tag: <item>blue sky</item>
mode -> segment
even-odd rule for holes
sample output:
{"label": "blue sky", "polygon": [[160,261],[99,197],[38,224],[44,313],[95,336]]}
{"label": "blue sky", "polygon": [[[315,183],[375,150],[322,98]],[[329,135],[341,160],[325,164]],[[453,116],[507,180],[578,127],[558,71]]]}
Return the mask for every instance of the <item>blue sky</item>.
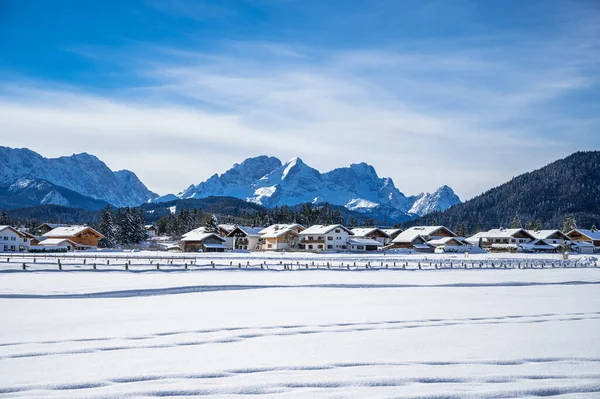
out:
{"label": "blue sky", "polygon": [[4,146],[31,148],[48,157],[89,151],[104,160],[112,169],[132,169],[151,189],[160,193],[177,192],[253,155],[268,154],[285,160],[297,156],[321,171],[362,161],[373,164],[381,176],[389,176],[406,195],[431,190],[448,183],[464,199],[577,150],[599,149],[600,1],[397,1],[205,1],[173,0],[86,1],[0,0],[0,117]]}

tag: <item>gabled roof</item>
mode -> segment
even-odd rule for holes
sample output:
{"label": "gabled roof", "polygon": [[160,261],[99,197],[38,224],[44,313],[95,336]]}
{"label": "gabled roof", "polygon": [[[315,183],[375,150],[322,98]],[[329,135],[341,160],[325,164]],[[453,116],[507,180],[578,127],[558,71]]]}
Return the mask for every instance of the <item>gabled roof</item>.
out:
{"label": "gabled roof", "polygon": [[216,233],[206,233],[200,232],[196,233],[190,232],[185,235],[181,240],[181,241],[188,242],[193,241],[197,241],[201,242],[208,238],[213,236],[222,241],[223,242],[227,241]]}
{"label": "gabled roof", "polygon": [[456,241],[460,246],[464,245],[463,241],[458,237],[445,237],[441,238],[428,241],[429,244],[436,246],[441,246],[446,245],[450,242],[452,241]]}
{"label": "gabled roof", "polygon": [[382,229],[382,231],[383,231],[391,237],[392,236],[400,233],[404,230],[403,229],[397,228],[394,228],[390,229]]}
{"label": "gabled roof", "polygon": [[38,225],[38,229],[42,227],[42,226],[46,226],[50,228],[50,229],[54,229],[58,227],[65,227],[69,226],[68,224],[54,223],[44,223],[39,226]]}
{"label": "gabled roof", "polygon": [[379,246],[384,246],[381,242],[374,239],[366,238],[361,238],[357,237],[357,238],[352,237],[347,240],[348,244],[352,245]]}
{"label": "gabled roof", "polygon": [[274,224],[262,229],[259,234],[271,234],[277,231],[282,230],[286,230],[299,228],[300,230],[304,230],[306,229],[303,225],[296,223],[292,223],[294,224]]}
{"label": "gabled roof", "polygon": [[295,229],[300,228],[298,229],[305,230],[304,226],[297,224],[275,224],[261,230],[260,233],[262,238],[276,238],[286,234],[290,232],[293,234],[300,235]]}
{"label": "gabled roof", "polygon": [[260,236],[260,232],[263,228],[256,228],[245,226],[237,226],[228,233],[228,237],[233,237],[236,233],[237,229],[238,230],[242,232],[247,236],[251,236],[258,237]]}
{"label": "gabled roof", "polygon": [[85,231],[89,230],[100,238],[104,237],[103,235],[92,228],[88,226],[66,226],[64,227],[58,227],[48,232],[43,235],[45,237],[66,237],[64,238],[72,237]]}
{"label": "gabled roof", "polygon": [[234,224],[219,224],[217,227],[225,232],[230,233],[236,227],[238,227]]}
{"label": "gabled roof", "polygon": [[40,242],[39,245],[44,246],[59,246],[65,243],[66,242],[70,244],[72,246],[78,246],[78,244],[67,238],[49,238]]}
{"label": "gabled roof", "polygon": [[35,238],[36,237],[30,234],[19,230],[9,225],[0,225],[0,232],[1,232],[8,229],[19,235],[21,237]]}
{"label": "gabled roof", "polygon": [[145,225],[145,227],[144,225],[145,229],[156,229],[157,231],[157,227],[153,225]]}
{"label": "gabled roof", "polygon": [[573,232],[577,232],[595,241],[600,240],[600,230],[593,231],[586,229],[575,229],[566,234],[569,235]]}
{"label": "gabled roof", "polygon": [[205,227],[199,227],[195,229],[182,235],[182,238],[184,238],[190,235],[195,234],[193,235],[203,234],[205,231]]}
{"label": "gabled roof", "polygon": [[407,229],[401,233],[394,239],[391,241],[394,243],[411,243],[417,239],[419,237],[422,241],[426,242],[425,238],[419,233],[419,231],[412,229]]}
{"label": "gabled roof", "polygon": [[494,229],[487,231],[489,232],[484,233],[483,237],[488,238],[509,238],[513,237],[520,232],[524,233],[526,235],[531,239],[535,239],[535,237],[527,231],[521,228],[517,228],[509,229],[499,228],[501,229]]}
{"label": "gabled roof", "polygon": [[477,245],[479,244],[479,240],[482,239],[482,241],[484,241],[486,237],[487,232],[479,232],[474,235],[463,240],[471,244]]}
{"label": "gabled roof", "polygon": [[434,235],[440,230],[444,230],[448,232],[453,236],[458,236],[453,231],[449,229],[444,226],[413,226],[403,232],[403,233],[408,231],[415,232],[420,235],[425,236],[430,236]]}
{"label": "gabled roof", "polygon": [[527,230],[527,232],[537,239],[546,239],[551,236],[558,233],[561,237],[561,239],[566,240],[570,239],[569,238],[569,237],[559,230],[541,230],[537,231],[531,230]]}
{"label": "gabled roof", "polygon": [[301,232],[300,235],[321,235],[326,234],[333,230],[337,228],[343,229],[351,235],[354,233],[350,230],[344,226],[339,224],[334,225],[314,225]]}
{"label": "gabled roof", "polygon": [[379,232],[388,238],[391,238],[391,236],[383,230],[376,227],[372,227],[368,228],[354,228],[351,230],[354,235],[354,236],[361,237],[365,237],[376,232]]}

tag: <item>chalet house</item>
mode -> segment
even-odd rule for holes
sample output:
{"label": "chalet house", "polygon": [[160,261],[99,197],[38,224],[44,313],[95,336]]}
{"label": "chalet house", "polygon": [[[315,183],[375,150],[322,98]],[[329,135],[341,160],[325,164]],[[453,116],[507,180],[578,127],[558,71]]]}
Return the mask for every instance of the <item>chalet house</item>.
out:
{"label": "chalet house", "polygon": [[414,226],[405,230],[403,233],[412,234],[416,233],[428,241],[433,240],[440,239],[448,237],[457,237],[457,235],[452,231],[444,226]]}
{"label": "chalet house", "polygon": [[299,244],[299,248],[311,251],[344,251],[348,249],[347,239],[354,234],[347,228],[339,224],[333,225],[314,225],[300,232],[301,240]]}
{"label": "chalet house", "polygon": [[590,253],[590,247],[593,247],[593,251],[592,249],[591,252],[600,253],[600,230],[574,229],[566,234],[576,247],[577,248],[583,248],[587,247],[588,249],[583,251]]}
{"label": "chalet house", "polygon": [[347,241],[348,249],[351,252],[360,252],[377,251],[383,248],[384,244],[382,242],[372,238],[358,237],[354,237],[350,236]]}
{"label": "chalet house", "polygon": [[533,252],[537,253],[540,252],[549,253],[560,252],[564,247],[564,243],[560,244],[554,243],[549,239],[535,238],[534,240],[519,246],[518,250],[524,252]]}
{"label": "chalet house", "polygon": [[428,244],[434,247],[434,252],[438,253],[443,252],[460,252],[464,251],[465,244],[460,237],[446,237],[442,238],[438,238],[428,241]]}
{"label": "chalet house", "polygon": [[152,225],[146,225],[145,228],[147,236],[147,238],[152,238],[158,236],[158,229],[156,226]]}
{"label": "chalet house", "polygon": [[241,250],[255,250],[260,248],[259,242],[261,237],[260,230],[261,232],[262,228],[256,228],[244,226],[235,226],[225,238],[227,247],[232,249]]}
{"label": "chalet house", "polygon": [[534,236],[527,231],[519,228],[511,229],[500,228],[478,233],[474,236],[467,238],[466,241],[474,245],[479,245],[483,248],[493,251],[517,251],[521,245],[526,244],[536,239]]}
{"label": "chalet house", "polygon": [[13,252],[20,251],[18,252],[28,251],[30,246],[35,244],[35,236],[12,227],[13,226],[3,225],[0,228],[0,251],[5,252]]}
{"label": "chalet house", "polygon": [[260,230],[261,238],[261,250],[284,250],[297,248],[298,242],[300,239],[300,232],[304,231],[305,227],[299,224],[275,224]]}
{"label": "chalet house", "polygon": [[206,233],[195,230],[185,234],[181,240],[180,247],[182,251],[187,252],[224,252],[226,248],[226,239],[215,233]]}
{"label": "chalet house", "polygon": [[567,235],[562,232],[558,230],[541,230],[537,231],[529,230],[527,232],[532,235],[535,239],[542,240],[547,244],[552,245],[569,245],[571,240]]}
{"label": "chalet house", "polygon": [[[45,239],[68,239],[75,243],[77,250],[86,250],[96,248],[100,239],[105,238],[102,234],[88,226],[66,226],[62,227],[58,227],[46,233],[42,237]],[[40,241],[40,245],[42,245],[44,241]]]}
{"label": "chalet house", "polygon": [[42,235],[47,233],[52,230],[59,227],[65,227],[69,226],[68,224],[50,223],[43,223],[42,225],[38,226],[36,230]]}
{"label": "chalet house", "polygon": [[348,250],[353,252],[374,251],[380,250],[384,246],[391,241],[391,237],[381,229],[374,227],[372,228],[356,228],[352,229],[353,236],[348,239]]}
{"label": "chalet house", "polygon": [[434,247],[427,242],[426,238],[421,235],[418,229],[411,228],[404,231],[398,235],[392,240],[391,244],[385,247],[385,249],[409,249],[421,252],[433,252]]}
{"label": "chalet house", "polygon": [[374,227],[370,228],[355,228],[351,230],[353,234],[353,238],[359,238],[370,239],[378,241],[384,246],[392,240],[391,236],[381,229]]}

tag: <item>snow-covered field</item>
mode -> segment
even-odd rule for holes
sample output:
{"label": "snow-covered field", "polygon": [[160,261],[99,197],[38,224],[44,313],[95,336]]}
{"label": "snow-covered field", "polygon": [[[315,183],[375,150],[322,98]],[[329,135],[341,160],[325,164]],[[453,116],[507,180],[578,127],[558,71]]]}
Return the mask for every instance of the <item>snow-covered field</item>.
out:
{"label": "snow-covered field", "polygon": [[308,397],[481,398],[541,397],[600,398],[600,268],[559,268],[436,270],[370,269],[269,270],[233,267],[226,271],[209,268],[165,272],[146,268],[144,272],[90,270],[88,262],[84,266],[71,266],[72,271],[21,271],[10,263],[0,265],[0,397],[102,398],[141,397],[219,397],[304,398]]}

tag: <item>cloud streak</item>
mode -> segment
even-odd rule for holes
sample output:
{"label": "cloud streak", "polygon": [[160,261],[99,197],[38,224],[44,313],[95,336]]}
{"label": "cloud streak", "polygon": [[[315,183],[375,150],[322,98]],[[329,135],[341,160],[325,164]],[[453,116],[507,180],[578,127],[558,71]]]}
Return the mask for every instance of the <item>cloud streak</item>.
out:
{"label": "cloud streak", "polygon": [[[300,156],[309,164],[323,171],[363,160],[374,165],[381,176],[391,176],[399,188],[407,194],[433,190],[442,183],[454,187],[462,198],[469,198],[516,175],[577,150],[600,146],[597,133],[600,122],[590,109],[585,115],[573,119],[571,97],[598,88],[597,56],[589,52],[599,46],[594,32],[585,31],[585,35],[563,40],[520,40],[518,45],[500,46],[495,39],[484,39],[462,46],[458,43],[426,44],[418,50],[399,47],[330,49],[276,42],[226,41],[215,51],[131,43],[131,49],[86,49],[79,52],[112,65],[118,65],[136,81],[102,92],[24,79],[5,84],[0,96],[0,115],[6,135],[2,144],[15,147],[26,146],[51,157],[85,150],[105,160],[112,169],[131,168],[151,189],[166,194],[199,182],[252,155],[267,154],[285,158]],[[573,131],[585,140],[572,140]]]}

